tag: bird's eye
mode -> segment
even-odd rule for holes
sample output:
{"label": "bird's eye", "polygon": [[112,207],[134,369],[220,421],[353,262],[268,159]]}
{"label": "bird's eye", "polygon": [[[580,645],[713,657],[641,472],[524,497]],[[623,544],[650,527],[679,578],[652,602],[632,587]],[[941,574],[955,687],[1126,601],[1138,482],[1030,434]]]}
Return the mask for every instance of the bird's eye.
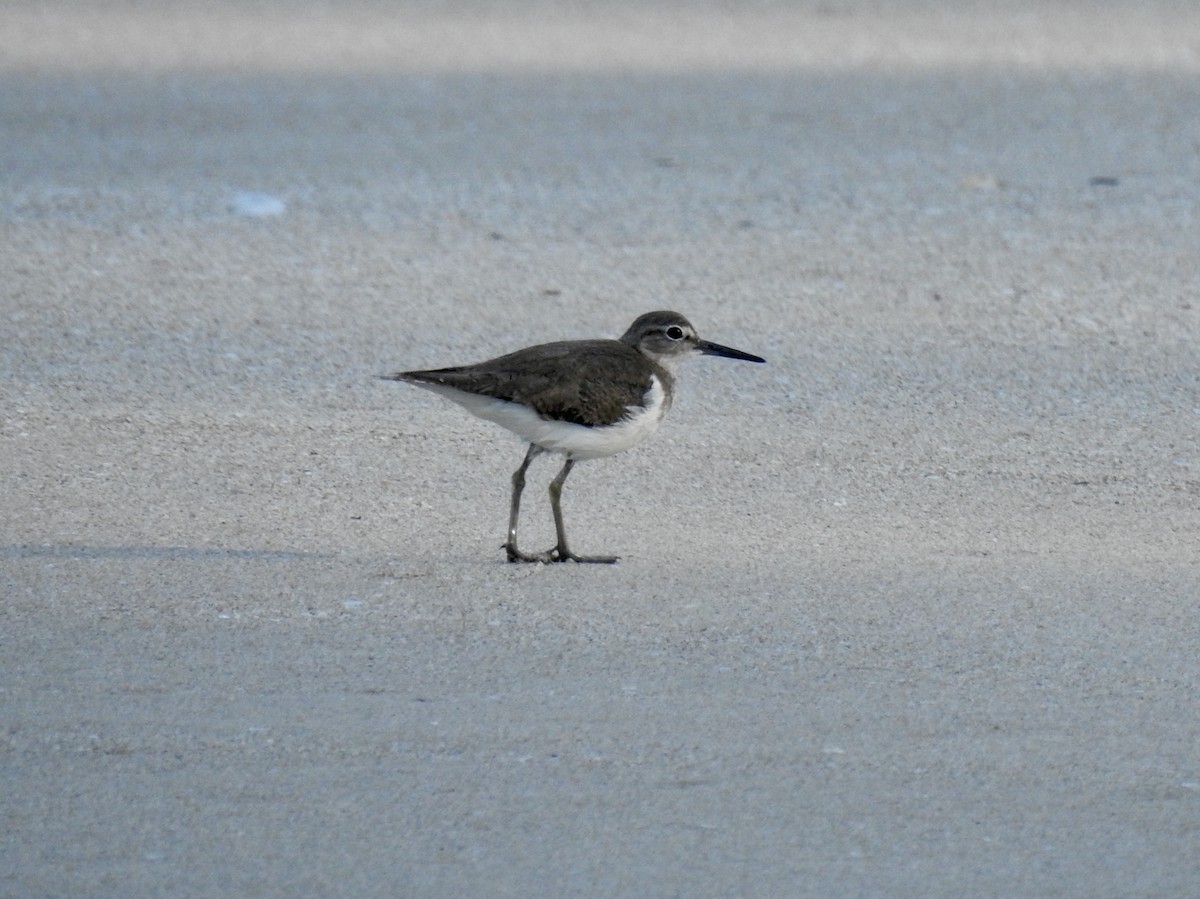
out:
{"label": "bird's eye", "polygon": [[670,340],[677,341],[683,339],[684,335],[684,330],[678,326],[671,326],[665,329],[665,334]]}

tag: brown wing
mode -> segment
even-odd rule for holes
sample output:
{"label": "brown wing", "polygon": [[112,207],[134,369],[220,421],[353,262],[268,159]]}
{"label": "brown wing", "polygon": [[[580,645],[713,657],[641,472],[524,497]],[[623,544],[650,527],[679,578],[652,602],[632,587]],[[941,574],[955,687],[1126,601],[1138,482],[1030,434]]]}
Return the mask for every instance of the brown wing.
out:
{"label": "brown wing", "polygon": [[545,418],[592,426],[610,424],[620,420],[629,406],[639,404],[649,388],[655,369],[643,355],[627,345],[615,340],[559,342],[532,347],[474,365],[427,371],[405,372],[392,377],[415,382],[436,383],[467,392],[529,405]]}

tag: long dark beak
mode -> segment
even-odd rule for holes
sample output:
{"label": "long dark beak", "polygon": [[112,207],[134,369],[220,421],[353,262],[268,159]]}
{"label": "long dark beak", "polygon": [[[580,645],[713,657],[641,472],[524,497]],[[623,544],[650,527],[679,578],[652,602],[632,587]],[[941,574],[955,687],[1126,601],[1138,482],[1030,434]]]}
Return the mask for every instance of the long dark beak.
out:
{"label": "long dark beak", "polygon": [[699,339],[696,343],[696,349],[703,354],[717,356],[758,363],[765,363],[765,359],[742,351],[718,344]]}

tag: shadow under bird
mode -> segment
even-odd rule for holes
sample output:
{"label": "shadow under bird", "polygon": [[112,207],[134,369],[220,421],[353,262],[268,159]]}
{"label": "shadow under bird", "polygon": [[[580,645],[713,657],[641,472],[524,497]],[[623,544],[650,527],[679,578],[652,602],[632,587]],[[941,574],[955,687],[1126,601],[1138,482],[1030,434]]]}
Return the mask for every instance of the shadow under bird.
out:
{"label": "shadow under bird", "polygon": [[[482,418],[501,424],[530,443],[524,461],[512,476],[513,487],[506,550],[509,562],[575,562],[614,563],[617,557],[576,555],[568,546],[560,503],[563,484],[577,461],[600,458],[628,449],[653,434],[671,405],[678,366],[689,356],[706,355],[763,363],[758,356],[701,339],[686,318],[672,311],[655,311],[638,317],[619,340],[604,339],[554,342],[522,349],[478,364],[423,371],[410,371],[381,376],[386,380],[405,381],[436,392]],[[517,524],[526,471],[536,455],[547,452],[565,455],[565,463],[548,488],[558,544],[547,552],[523,553],[517,546]]]}

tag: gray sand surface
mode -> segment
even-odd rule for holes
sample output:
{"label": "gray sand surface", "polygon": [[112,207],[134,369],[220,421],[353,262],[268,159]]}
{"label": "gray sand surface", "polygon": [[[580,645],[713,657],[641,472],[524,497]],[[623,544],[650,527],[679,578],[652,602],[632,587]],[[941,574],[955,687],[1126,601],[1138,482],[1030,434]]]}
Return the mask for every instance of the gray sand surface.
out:
{"label": "gray sand surface", "polygon": [[[0,6],[0,760],[0,894],[7,896],[987,896],[1200,896],[1200,7],[1186,2],[893,2],[505,4],[11,1]],[[524,450],[510,435],[421,390],[372,378],[390,370],[471,362],[541,340],[618,335],[640,312],[678,308],[709,338],[766,356],[769,366],[696,359],[660,434],[626,454],[577,467],[563,498],[575,550],[621,554],[617,567],[506,565],[502,552],[510,476]],[[535,549],[553,540],[545,488],[556,461],[534,465],[522,536]]]}

